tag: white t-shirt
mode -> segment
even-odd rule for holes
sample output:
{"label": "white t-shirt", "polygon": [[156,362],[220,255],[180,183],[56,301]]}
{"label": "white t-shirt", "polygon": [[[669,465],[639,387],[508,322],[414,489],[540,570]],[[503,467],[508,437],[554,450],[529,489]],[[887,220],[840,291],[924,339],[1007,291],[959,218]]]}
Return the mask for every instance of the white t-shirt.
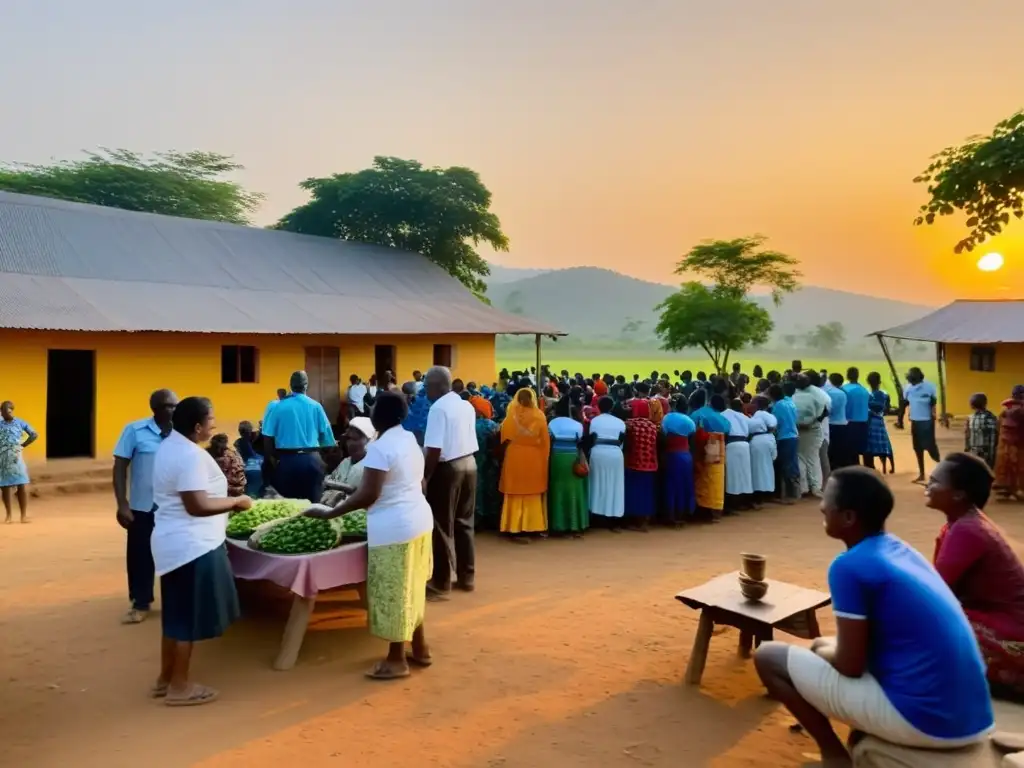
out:
{"label": "white t-shirt", "polygon": [[368,391],[367,387],[360,383],[349,386],[347,397],[348,403],[356,409],[360,413],[364,413],[364,401],[367,395]]}
{"label": "white t-shirt", "polygon": [[434,402],[429,411],[424,436],[424,448],[441,448],[440,461],[445,462],[464,457],[476,453],[478,449],[475,424],[476,412],[470,404],[454,392],[450,392]]}
{"label": "white t-shirt", "polygon": [[610,414],[600,414],[593,419],[590,423],[590,434],[598,439],[613,440],[618,440],[626,428],[624,421]]}
{"label": "white t-shirt", "polygon": [[172,432],[159,446],[154,460],[153,479],[155,510],[151,547],[157,575],[161,576],[189,563],[224,544],[228,513],[204,517],[193,517],[186,512],[180,493],[190,491],[204,491],[212,498],[226,498],[228,494],[227,478],[208,452],[176,431]]}
{"label": "white t-shirt", "polygon": [[728,409],[721,414],[730,422],[730,427],[729,437],[748,437],[750,432],[750,419],[744,413]]}
{"label": "white t-shirt", "polygon": [[399,425],[388,430],[368,445],[366,455],[361,463],[364,470],[378,470],[386,473],[379,498],[367,509],[367,537],[369,546],[383,546],[409,542],[432,530],[434,522],[432,512],[422,490],[425,460],[424,455],[413,434]]}
{"label": "white t-shirt", "polygon": [[554,439],[569,441],[582,439],[584,432],[583,425],[579,422],[571,418],[562,416],[552,419],[548,426],[550,433]]}

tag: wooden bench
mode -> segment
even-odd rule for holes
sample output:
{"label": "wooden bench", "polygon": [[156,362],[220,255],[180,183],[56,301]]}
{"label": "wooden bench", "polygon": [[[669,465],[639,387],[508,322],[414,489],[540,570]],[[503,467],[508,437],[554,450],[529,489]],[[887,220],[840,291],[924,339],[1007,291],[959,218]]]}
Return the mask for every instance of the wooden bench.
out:
{"label": "wooden bench", "polygon": [[679,592],[675,598],[692,609],[701,611],[698,629],[684,679],[688,685],[698,685],[702,677],[715,624],[734,627],[740,630],[739,653],[742,658],[749,658],[753,647],[774,639],[774,629],[807,639],[812,639],[820,636],[815,610],[832,604],[828,594],[778,581],[766,580],[769,585],[768,592],[761,601],[750,601],[740,593],[737,571],[719,576],[700,586]]}

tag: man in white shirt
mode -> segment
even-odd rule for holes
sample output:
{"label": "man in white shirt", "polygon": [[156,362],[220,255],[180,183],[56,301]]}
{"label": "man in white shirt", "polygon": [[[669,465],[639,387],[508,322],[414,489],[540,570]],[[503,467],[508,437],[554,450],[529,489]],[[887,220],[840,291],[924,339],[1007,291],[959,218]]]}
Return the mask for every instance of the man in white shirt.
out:
{"label": "man in white shirt", "polygon": [[432,402],[424,434],[425,462],[424,480],[427,499],[430,504],[435,522],[433,538],[433,575],[427,587],[428,599],[435,600],[445,599],[453,587],[453,572],[456,577],[455,586],[464,591],[473,591],[475,572],[475,546],[474,535],[477,474],[475,455],[478,448],[476,434],[476,415],[473,407],[452,390],[452,374],[446,367],[436,366],[428,370],[424,378],[427,397]]}
{"label": "man in white shirt", "polygon": [[821,422],[822,436],[822,442],[819,448],[819,462],[821,467],[822,481],[821,487],[823,490],[831,472],[831,466],[829,458],[829,452],[831,440],[831,411],[832,399],[824,387],[830,384],[818,371],[811,370],[807,375],[811,384],[809,388],[829,413]]}
{"label": "man in white shirt", "polygon": [[347,393],[347,400],[349,415],[350,419],[365,415],[365,402],[368,392],[367,386],[362,383],[358,375],[352,374],[350,377],[350,386]]}
{"label": "man in white shirt", "polygon": [[831,402],[827,394],[817,387],[813,387],[807,375],[799,374],[796,379],[796,390],[792,398],[797,410],[798,438],[798,461],[800,468],[800,494],[821,498],[823,486],[820,450],[824,438],[822,423],[828,415],[828,406]]}

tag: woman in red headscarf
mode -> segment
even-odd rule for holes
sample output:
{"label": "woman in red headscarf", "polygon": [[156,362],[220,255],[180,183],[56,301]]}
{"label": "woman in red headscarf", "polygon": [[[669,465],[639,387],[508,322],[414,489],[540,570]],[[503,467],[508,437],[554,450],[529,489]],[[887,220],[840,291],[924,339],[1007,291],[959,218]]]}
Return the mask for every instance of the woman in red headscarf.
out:
{"label": "woman in red headscarf", "polygon": [[651,419],[650,401],[642,398],[634,398],[629,404],[632,417],[626,420],[625,455],[625,516],[630,519],[632,529],[647,531],[650,519],[656,512],[656,492],[658,463],[657,454],[658,429]]}

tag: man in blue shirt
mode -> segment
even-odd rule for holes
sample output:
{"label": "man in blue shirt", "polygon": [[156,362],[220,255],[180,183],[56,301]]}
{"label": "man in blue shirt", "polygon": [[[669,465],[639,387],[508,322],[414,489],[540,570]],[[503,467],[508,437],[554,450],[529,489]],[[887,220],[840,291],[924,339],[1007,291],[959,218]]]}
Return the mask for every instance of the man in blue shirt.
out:
{"label": "man in blue shirt", "polygon": [[896,425],[898,429],[904,429],[904,416],[909,406],[912,442],[920,474],[913,482],[921,484],[925,482],[924,454],[927,452],[934,462],[939,462],[940,457],[936,441],[935,426],[935,407],[937,400],[937,392],[934,384],[926,380],[920,368],[911,367],[906,376],[908,384],[904,387],[903,397]]}
{"label": "man in blue shirt", "polygon": [[810,649],[773,642],[763,643],[755,655],[755,666],[770,695],[783,703],[819,745],[825,766],[850,766],[850,756],[829,722],[830,717],[887,742],[913,748],[951,749],[981,742],[993,730],[994,720],[983,660],[972,629],[958,601],[936,570],[915,550],[883,528],[894,505],[893,495],[880,475],[871,469],[849,466],[832,474],[821,506],[827,535],[843,542],[848,550],[835,557],[828,575],[838,633],[836,640],[819,638]]}
{"label": "man in blue shirt", "polygon": [[847,397],[846,415],[848,424],[847,435],[851,464],[859,464],[862,458],[868,451],[868,426],[870,393],[859,381],[859,369],[855,367],[850,367],[847,372],[847,383],[842,388]]}
{"label": "man in blue shirt", "polygon": [[126,624],[136,624],[146,620],[154,598],[155,568],[150,545],[151,535],[154,527],[153,466],[157,449],[171,431],[171,419],[178,400],[172,391],[164,389],[153,393],[150,398],[152,417],[132,422],[125,427],[114,450],[113,487],[117,506],[116,520],[127,531],[126,552],[126,565],[129,595],[131,607],[121,620]]}
{"label": "man in blue shirt", "polygon": [[857,463],[857,459],[851,457],[849,442],[847,408],[848,397],[842,388],[844,381],[842,374],[832,372],[823,388],[831,401],[831,406],[829,410],[829,464],[831,469],[837,469]]}
{"label": "man in blue shirt", "polygon": [[800,471],[798,457],[798,442],[797,409],[791,398],[796,386],[790,381],[784,385],[774,384],[767,391],[773,403],[770,410],[778,422],[776,433],[777,450],[776,469],[776,487],[782,504],[792,505],[799,496],[799,483]]}
{"label": "man in blue shirt", "polygon": [[335,447],[336,443],[331,425],[322,405],[307,396],[308,376],[303,370],[293,373],[290,380],[291,394],[270,411],[263,427],[265,457],[271,462],[273,488],[285,498],[300,499],[318,503],[322,495],[325,465],[320,453],[321,448]]}

